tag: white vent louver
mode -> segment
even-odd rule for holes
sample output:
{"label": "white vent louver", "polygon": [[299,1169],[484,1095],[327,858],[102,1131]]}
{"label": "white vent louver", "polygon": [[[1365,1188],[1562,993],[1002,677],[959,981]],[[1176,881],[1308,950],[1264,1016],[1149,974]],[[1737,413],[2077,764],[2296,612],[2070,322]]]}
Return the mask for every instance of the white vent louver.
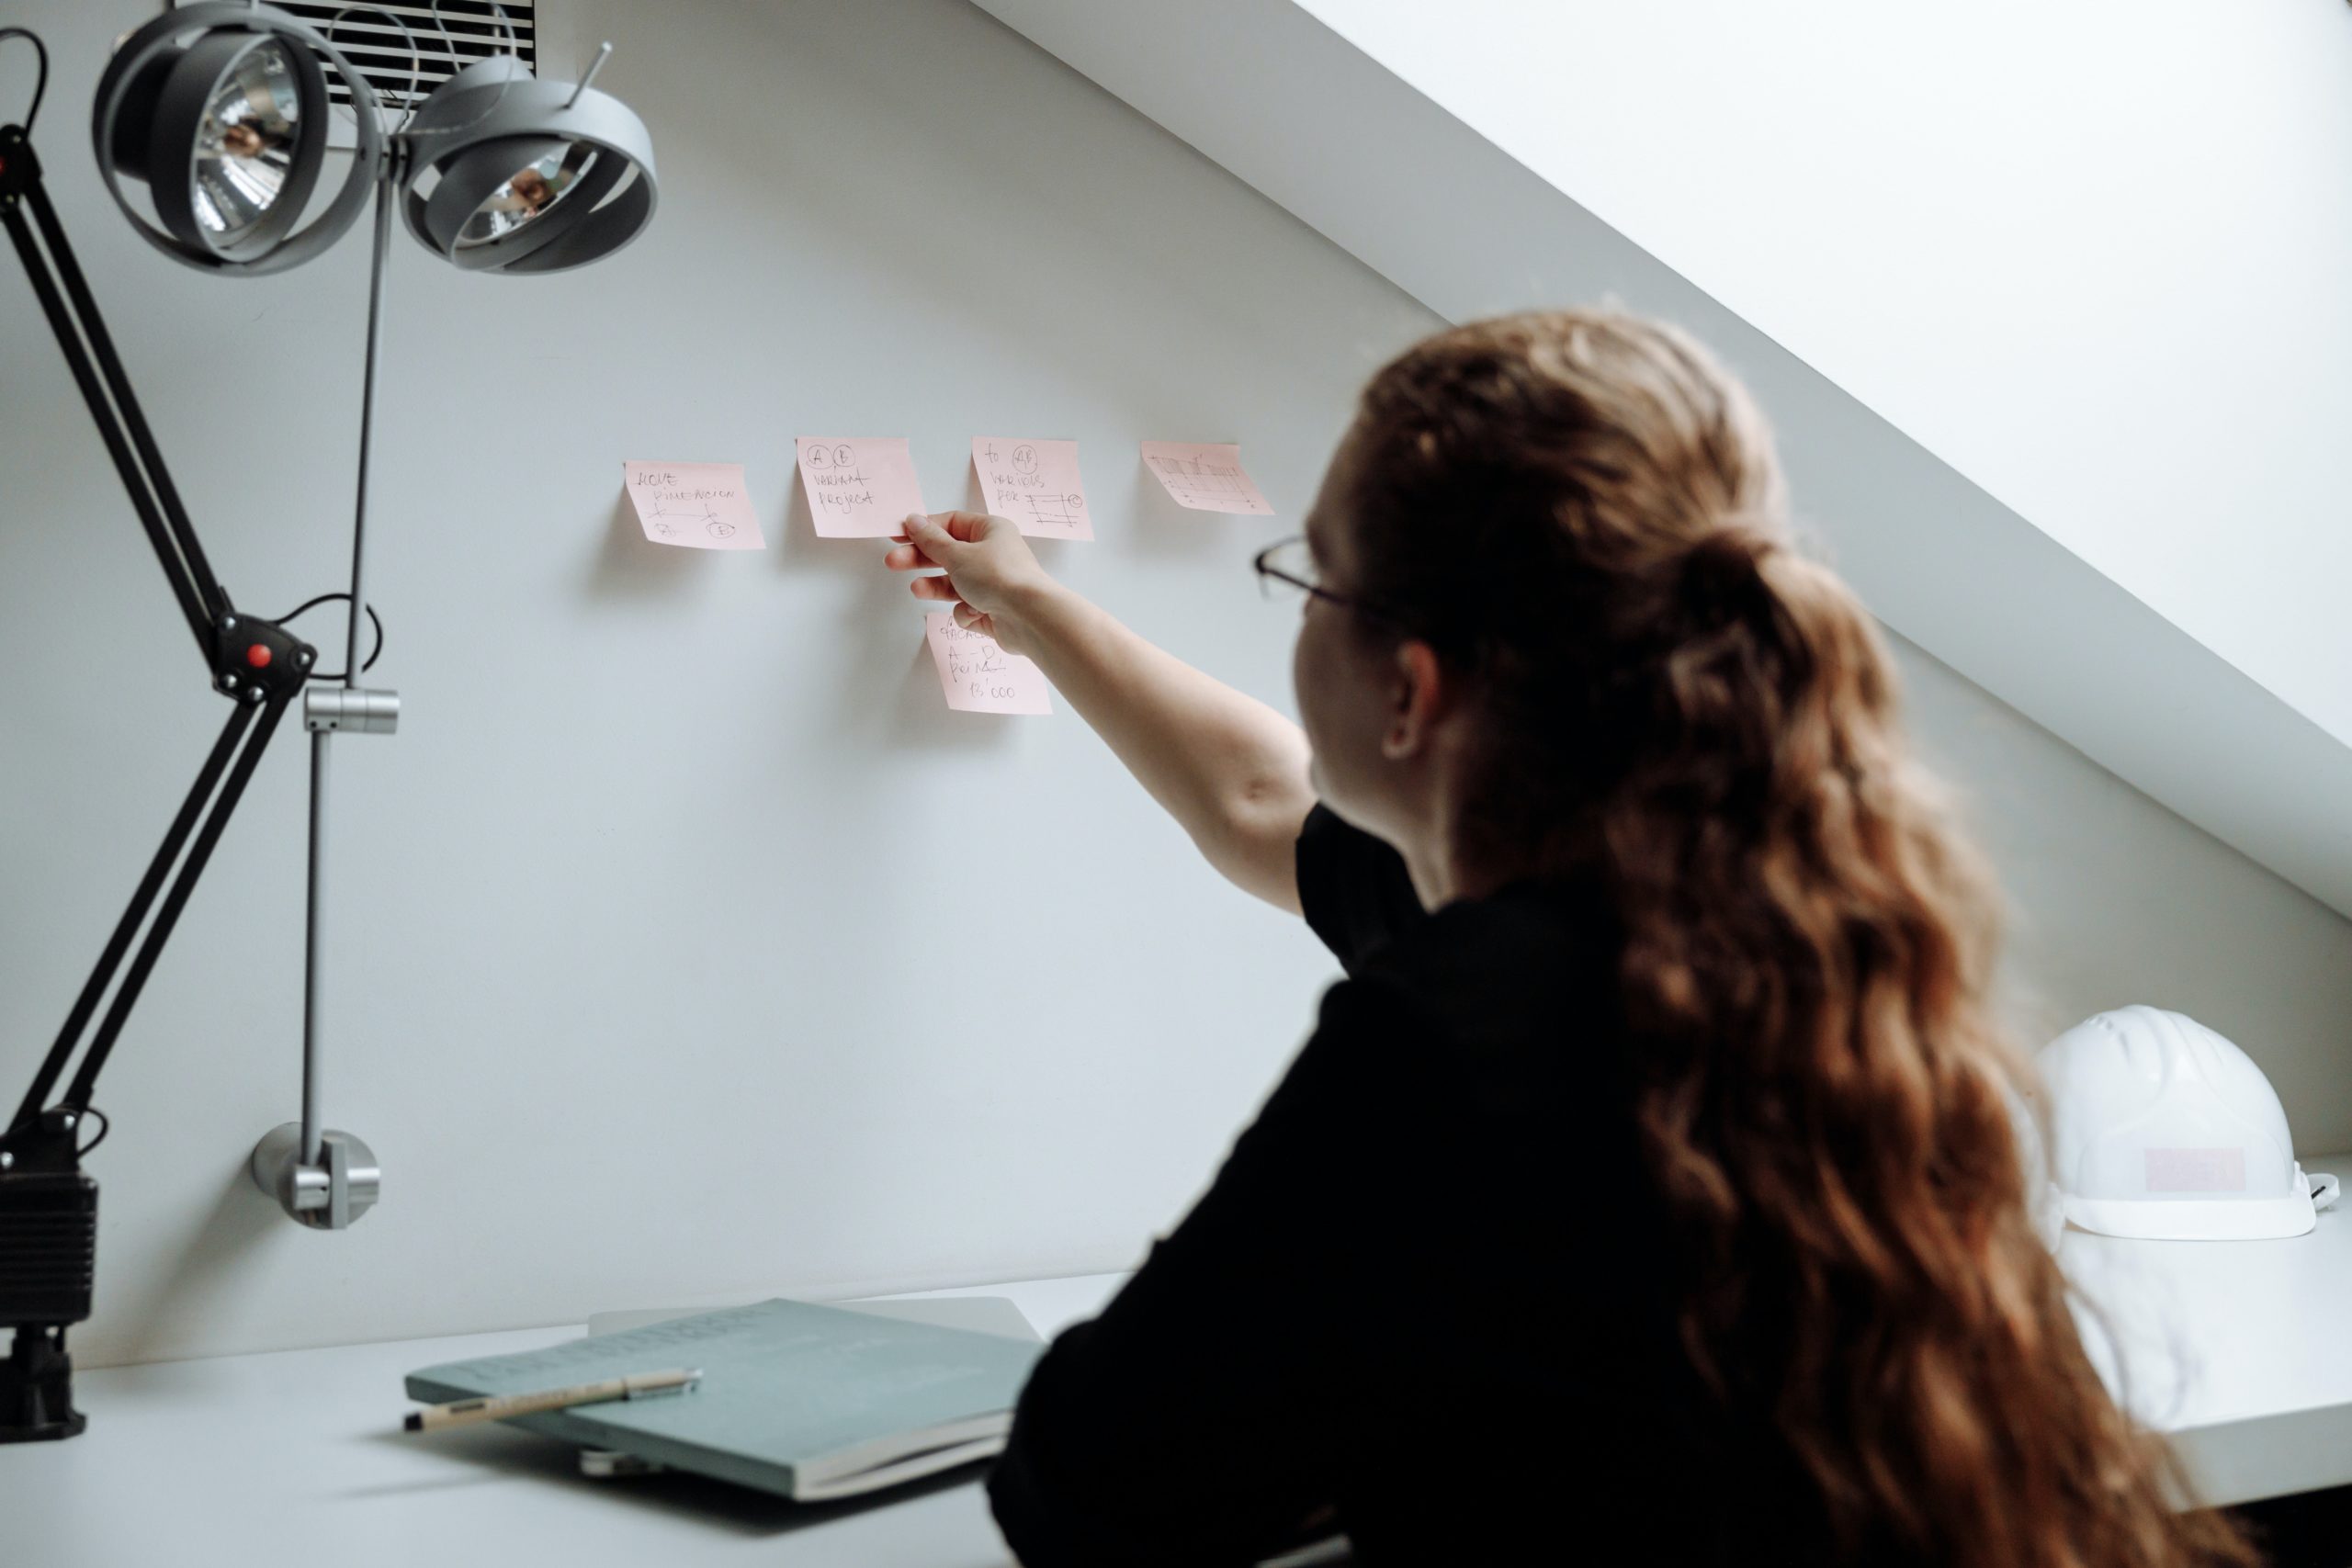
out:
{"label": "white vent louver", "polygon": [[[458,70],[491,54],[514,52],[536,73],[538,63],[540,0],[439,0],[439,4],[318,4],[301,0],[269,0],[275,8],[294,16],[322,34],[363,73],[390,114],[397,116]],[[341,80],[330,72],[330,96],[337,107],[348,108],[351,96]]]}

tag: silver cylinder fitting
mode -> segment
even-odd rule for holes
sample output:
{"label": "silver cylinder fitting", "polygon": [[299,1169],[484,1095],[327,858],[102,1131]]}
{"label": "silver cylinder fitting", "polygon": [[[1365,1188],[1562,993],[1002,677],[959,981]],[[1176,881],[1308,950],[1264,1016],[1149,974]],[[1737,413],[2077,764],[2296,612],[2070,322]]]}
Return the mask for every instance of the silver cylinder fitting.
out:
{"label": "silver cylinder fitting", "polygon": [[380,1169],[372,1150],[356,1135],[331,1128],[321,1133],[321,1158],[315,1166],[301,1162],[302,1126],[298,1121],[277,1126],[255,1145],[248,1168],[254,1185],[276,1199],[288,1215],[311,1228],[345,1229],[373,1207],[380,1193]]}
{"label": "silver cylinder fitting", "polygon": [[341,731],[371,734],[393,734],[397,729],[401,701],[396,692],[314,684],[304,691],[304,725],[311,732]]}

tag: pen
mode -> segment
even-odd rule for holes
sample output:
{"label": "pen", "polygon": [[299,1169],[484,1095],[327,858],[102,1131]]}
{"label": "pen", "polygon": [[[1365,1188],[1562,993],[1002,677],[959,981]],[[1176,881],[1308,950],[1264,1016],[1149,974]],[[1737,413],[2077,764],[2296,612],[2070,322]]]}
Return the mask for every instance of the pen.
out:
{"label": "pen", "polygon": [[696,1383],[703,1375],[700,1369],[683,1369],[631,1374],[586,1383],[527,1393],[474,1397],[429,1406],[404,1416],[404,1430],[424,1431],[563,1408],[584,1404],[681,1393]]}

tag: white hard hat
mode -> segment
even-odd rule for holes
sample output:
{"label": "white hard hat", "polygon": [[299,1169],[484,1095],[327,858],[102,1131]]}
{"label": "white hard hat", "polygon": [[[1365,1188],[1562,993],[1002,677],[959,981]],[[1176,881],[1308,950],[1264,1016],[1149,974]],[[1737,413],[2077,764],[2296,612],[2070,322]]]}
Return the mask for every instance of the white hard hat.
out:
{"label": "white hard hat", "polygon": [[2126,1237],[2199,1240],[2289,1238],[2314,1229],[2316,1209],[2335,1201],[2337,1179],[2323,1175],[2320,1202],[2294,1157],[2287,1117],[2262,1070],[2229,1039],[2181,1014],[2136,1004],[2094,1016],[2045,1045],[2037,1061],[2052,1110],[2051,1179],[2060,1190],[2065,1217],[2086,1230]]}

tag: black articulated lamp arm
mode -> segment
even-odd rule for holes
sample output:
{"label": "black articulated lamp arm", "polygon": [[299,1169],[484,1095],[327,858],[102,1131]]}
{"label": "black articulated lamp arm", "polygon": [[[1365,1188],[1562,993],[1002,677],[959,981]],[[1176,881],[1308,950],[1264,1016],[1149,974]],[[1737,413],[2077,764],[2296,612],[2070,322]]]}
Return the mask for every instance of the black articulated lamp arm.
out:
{"label": "black articulated lamp arm", "polygon": [[[12,1352],[0,1365],[0,1442],[74,1436],[85,1420],[72,1406],[64,1328],[89,1316],[95,1265],[96,1185],[80,1169],[88,1116],[96,1078],[288,705],[300,696],[316,660],[316,649],[277,622],[239,614],[212,573],[44,187],[28,129],[40,104],[38,87],[27,126],[0,126],[0,217],[205,660],[214,690],[232,704],[227,721],[11,1121],[0,1132],[0,1326],[17,1330]],[[98,1024],[78,1070],[56,1104],[46,1103],[95,1017]],[[20,28],[0,28],[0,39],[16,37],[40,41]]]}
{"label": "black articulated lamp arm", "polygon": [[[209,567],[47,194],[25,127],[0,127],[0,227],[6,228],[205,660],[215,690],[238,705],[207,764],[62,1033],[8,1130],[11,1135],[39,1111],[213,788],[226,770],[230,786],[218,796],[173,889],[67,1098],[75,1109],[85,1106],[95,1077],[175,916],[286,702],[300,694],[316,660],[316,649],[276,622],[238,613]],[[245,739],[250,750],[231,768],[227,759]],[[254,713],[266,713],[267,722],[251,727]]]}

